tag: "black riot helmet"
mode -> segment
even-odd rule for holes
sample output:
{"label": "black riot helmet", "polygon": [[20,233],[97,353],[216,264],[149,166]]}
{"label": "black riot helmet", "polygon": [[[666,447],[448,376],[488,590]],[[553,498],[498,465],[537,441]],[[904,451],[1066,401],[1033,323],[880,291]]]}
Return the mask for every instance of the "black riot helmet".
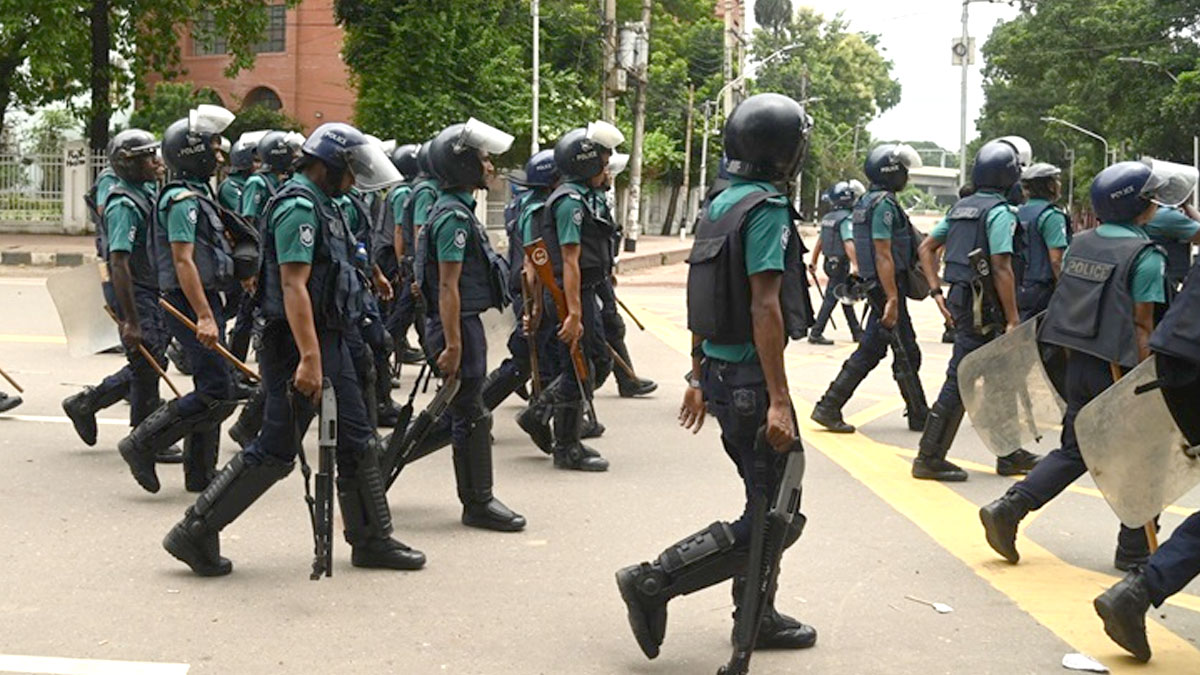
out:
{"label": "black riot helmet", "polygon": [[919,154],[910,145],[887,143],[877,146],[869,151],[864,164],[864,172],[873,186],[895,192],[901,190],[907,185],[909,169],[920,168],[922,164]]}
{"label": "black riot helmet", "polygon": [[1018,151],[1009,143],[998,139],[984,144],[977,152],[971,176],[973,185],[979,190],[989,189],[1007,196],[1011,188],[1019,181],[1021,174],[1021,165]]}
{"label": "black riot helmet", "polygon": [[724,148],[730,174],[744,178],[776,182],[790,180],[798,174],[806,152],[811,122],[802,105],[789,97],[774,93],[765,93],[752,96],[738,105],[729,116],[724,126]]}
{"label": "black riot helmet", "polygon": [[454,124],[441,131],[430,143],[428,152],[430,168],[443,187],[486,188],[487,177],[482,160],[487,155],[504,153],[511,147],[514,137],[474,118],[470,118],[465,124]]}
{"label": "black riot helmet", "polygon": [[287,132],[277,130],[273,130],[264,135],[257,145],[257,153],[265,169],[272,173],[286,173],[292,170],[297,154],[297,146]]}
{"label": "black riot helmet", "polygon": [[857,201],[866,191],[861,182],[856,179],[852,179],[848,181],[840,181],[830,188],[826,196],[828,201],[836,208],[843,209],[852,208]]}
{"label": "black riot helmet", "polygon": [[418,175],[426,177],[432,177],[433,175],[429,162],[429,149],[432,139],[430,139],[420,144],[417,151]]}
{"label": "black riot helmet", "polygon": [[586,126],[569,131],[561,137],[554,147],[554,161],[563,179],[567,181],[586,181],[604,171],[612,153],[624,140],[623,133],[609,122],[597,121]]}
{"label": "black riot helmet", "polygon": [[358,189],[367,192],[385,188],[401,181],[401,176],[379,145],[372,142],[357,128],[345,123],[333,122],[322,124],[306,139],[301,149],[304,158],[302,162],[320,160],[334,176],[334,183],[339,183],[344,172],[348,170],[352,172]]}
{"label": "black riot helmet", "polygon": [[215,172],[218,162],[217,146],[221,134],[235,118],[235,114],[220,106],[201,104],[186,117],[176,121],[167,128],[163,135],[162,150],[166,165],[174,173],[194,178],[206,179]]}
{"label": "black riot helmet", "polygon": [[420,172],[418,157],[419,146],[415,144],[398,145],[391,154],[391,160],[393,164],[406,180],[413,180]]}
{"label": "black riot helmet", "polygon": [[233,144],[229,157],[231,172],[236,173],[250,172],[254,167],[254,162],[257,156],[257,145],[268,132],[264,131],[244,132]]}
{"label": "black riot helmet", "polygon": [[155,154],[160,145],[149,132],[139,129],[128,129],[115,135],[108,144],[108,158],[113,171],[119,178],[131,182],[140,182],[153,180],[153,176],[141,175],[139,164],[142,157]]}

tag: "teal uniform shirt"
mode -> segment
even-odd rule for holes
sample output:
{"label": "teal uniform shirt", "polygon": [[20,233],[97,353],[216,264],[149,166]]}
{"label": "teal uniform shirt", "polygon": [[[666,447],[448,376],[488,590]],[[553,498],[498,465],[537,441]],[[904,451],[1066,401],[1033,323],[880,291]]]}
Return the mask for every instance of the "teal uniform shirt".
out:
{"label": "teal uniform shirt", "polygon": [[256,220],[262,213],[273,189],[277,189],[281,184],[279,179],[275,174],[259,172],[253,175],[247,180],[243,188],[242,198],[239,211],[241,215]]}
{"label": "teal uniform shirt", "polygon": [[[753,210],[748,216],[742,231],[747,276],[770,271],[782,272],[784,268],[785,233],[792,224],[785,196],[779,195]],[[748,180],[736,176],[731,178],[730,185],[712,200],[708,214],[710,220],[718,219],[744,197],[756,191],[779,192],[770,182]],[[754,362],[758,357],[753,342],[738,344],[715,344],[705,339],[701,347],[706,356],[728,362],[741,363]]]}
{"label": "teal uniform shirt", "polygon": [[425,190],[416,195],[413,207],[413,219],[414,227],[421,227],[426,224],[431,213],[440,191],[440,183],[435,179],[429,179],[429,183],[434,187],[433,191]]}
{"label": "teal uniform shirt", "polygon": [[97,211],[103,215],[106,210],[106,206],[107,198],[112,189],[120,180],[112,170],[106,169],[97,176],[95,184],[95,200]]}
{"label": "teal uniform shirt", "polygon": [[[288,263],[300,263],[312,265],[316,238],[320,233],[318,207],[306,198],[297,196],[282,200],[271,212],[275,241],[277,262],[282,265]],[[303,174],[297,172],[290,180],[306,187],[316,196],[321,206],[332,207],[332,200],[318,187]]]}
{"label": "teal uniform shirt", "polygon": [[847,216],[838,223],[839,238],[844,242],[853,240],[853,220],[852,216]]}
{"label": "teal uniform shirt", "polygon": [[[990,255],[1013,254],[1013,238],[1018,221],[1011,208],[1006,204],[1001,204],[992,208],[987,214],[987,235]],[[929,235],[940,243],[945,243],[950,227],[949,221],[944,217],[933,229]],[[988,191],[980,194],[994,194]]]}
{"label": "teal uniform shirt", "polygon": [[[1141,252],[1135,262],[1130,284],[1133,300],[1137,303],[1166,303],[1165,285],[1166,273],[1166,258],[1160,250],[1152,248]],[[1096,234],[1102,238],[1136,238],[1149,240],[1149,236],[1144,228],[1133,225],[1105,223],[1096,228]]]}
{"label": "teal uniform shirt", "polygon": [[[118,252],[132,253],[135,249],[145,247],[149,228],[142,214],[128,198],[119,198],[110,202],[106,200],[103,213],[108,234],[109,252]],[[131,192],[140,192],[144,194],[148,203],[154,204],[155,192],[144,184],[132,183],[119,179],[114,183],[109,184],[108,192],[118,185]]]}
{"label": "teal uniform shirt", "polygon": [[242,195],[246,184],[248,180],[248,176],[240,174],[231,174],[220,184],[218,192],[218,201],[220,205],[234,212],[240,212],[241,207]]}
{"label": "teal uniform shirt", "polygon": [[535,237],[533,232],[534,218],[534,214],[537,207],[544,206],[548,194],[537,194],[531,191],[522,197],[521,208],[518,218],[517,230],[521,238],[522,243],[528,245]]}
{"label": "teal uniform shirt", "polygon": [[[163,194],[160,203],[165,205],[166,227],[168,241],[182,243],[196,243],[196,228],[200,215],[197,197],[186,197],[175,201],[174,197],[185,188],[177,186],[169,189]],[[210,195],[207,182],[194,179],[183,179],[186,185],[186,189],[199,194]]]}
{"label": "teal uniform shirt", "polygon": [[360,214],[358,209],[354,204],[350,196],[346,195],[342,195],[330,200],[337,208],[341,215],[348,231],[358,239],[360,235],[359,229],[360,225],[359,220]]}
{"label": "teal uniform shirt", "polygon": [[[440,216],[437,221],[432,223],[432,229],[429,235],[430,239],[434,244],[435,259],[440,262],[463,262],[468,239],[471,234],[470,230],[473,226],[471,221],[456,211],[448,211]],[[477,204],[469,191],[454,191],[447,194],[466,205],[472,212]]]}
{"label": "teal uniform shirt", "polygon": [[402,224],[402,218],[405,203],[412,191],[412,186],[408,185],[399,185],[390,192],[388,198],[392,219],[393,227],[400,227]]}
{"label": "teal uniform shirt", "polygon": [[576,181],[565,183],[572,188],[577,199],[567,197],[559,199],[555,205],[554,216],[559,245],[580,244],[582,240],[582,225],[584,220],[586,204],[589,197],[590,189],[586,184]]}
{"label": "teal uniform shirt", "polygon": [[1149,236],[1171,241],[1191,241],[1200,231],[1200,223],[1194,221],[1179,209],[1170,207],[1160,207],[1154,216],[1146,225],[1144,229]]}
{"label": "teal uniform shirt", "polygon": [[896,224],[902,224],[904,220],[896,205],[890,200],[881,200],[873,212],[871,226],[871,239],[876,240],[891,240],[893,236],[893,229]]}
{"label": "teal uniform shirt", "polygon": [[1037,229],[1048,249],[1065,249],[1068,244],[1066,233],[1067,221],[1065,214],[1057,209],[1048,209],[1044,207],[1051,205],[1049,201],[1041,198],[1029,199],[1028,205],[1043,209],[1036,223]]}

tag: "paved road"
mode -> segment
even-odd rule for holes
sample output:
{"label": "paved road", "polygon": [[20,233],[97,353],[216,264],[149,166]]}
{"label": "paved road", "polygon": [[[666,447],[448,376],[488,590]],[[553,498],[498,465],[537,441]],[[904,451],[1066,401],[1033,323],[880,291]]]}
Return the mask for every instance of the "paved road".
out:
{"label": "paved road", "polygon": [[[414,573],[362,571],[349,567],[347,546],[338,541],[333,579],[308,581],[311,543],[298,471],[274,489],[223,535],[224,552],[235,562],[235,574],[222,579],[197,579],[158,547],[161,537],[192,500],[173,466],[160,471],[165,486],[157,496],[140,491],[115,452],[129,409],[120,405],[104,413],[97,448],[83,447],[58,408],[60,399],[119,366],[118,356],[69,359],[41,277],[0,275],[0,364],[25,384],[27,403],[0,420],[0,672],[167,673],[454,673],[709,674],[728,656],[731,602],[726,586],[675,600],[663,653],[654,663],[644,660],[630,636],[611,576],[615,568],[656,555],[668,543],[738,511],[741,491],[711,423],[695,438],[674,427],[688,363],[682,265],[625,277],[618,291],[648,326],[644,334],[631,327],[630,344],[638,371],[661,382],[659,393],[645,400],[619,399],[611,385],[598,394],[597,406],[609,432],[594,445],[613,461],[606,476],[557,472],[510,421],[518,403],[506,403],[496,414],[497,495],[530,519],[525,533],[506,535],[461,528],[449,456],[442,452],[410,468],[390,495],[398,537],[429,554],[428,569]],[[754,673],[1058,673],[1064,653],[1086,651],[1117,672],[1200,673],[1200,585],[1153,613],[1154,662],[1137,667],[1106,639],[1089,601],[1119,575],[1110,567],[1117,521],[1086,479],[1030,521],[1021,540],[1021,566],[1001,562],[984,544],[975,511],[1011,484],[990,471],[992,461],[966,422],[952,454],[972,471],[971,481],[952,487],[913,481],[907,471],[918,436],[906,430],[889,368],[870,377],[847,411],[863,432],[842,438],[802,426],[809,453],[805,501],[810,526],[785,560],[778,606],[818,627],[821,641],[813,651],[756,655]],[[793,344],[787,353],[793,397],[803,417],[852,348],[842,331],[834,348]],[[934,308],[923,303],[915,311],[926,359],[923,377],[932,399],[949,353]],[[1164,534],[1200,503],[1195,491],[1164,516]],[[955,612],[941,615],[905,596],[950,604]]]}

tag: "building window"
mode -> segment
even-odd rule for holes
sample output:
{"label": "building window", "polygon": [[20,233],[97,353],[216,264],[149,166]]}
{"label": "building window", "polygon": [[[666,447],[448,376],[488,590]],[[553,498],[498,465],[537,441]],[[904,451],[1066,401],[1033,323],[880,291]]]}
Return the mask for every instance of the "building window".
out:
{"label": "building window", "polygon": [[[228,54],[228,41],[218,28],[211,10],[204,10],[193,24],[192,33],[193,55],[199,56]],[[286,48],[286,7],[282,4],[268,6],[268,23],[262,40],[253,45],[254,53],[263,53],[284,52]]]}
{"label": "building window", "polygon": [[265,87],[257,87],[248,93],[243,102],[243,109],[247,109],[254,106],[261,106],[269,109],[279,111],[282,107],[282,103],[278,95],[272,89]]}

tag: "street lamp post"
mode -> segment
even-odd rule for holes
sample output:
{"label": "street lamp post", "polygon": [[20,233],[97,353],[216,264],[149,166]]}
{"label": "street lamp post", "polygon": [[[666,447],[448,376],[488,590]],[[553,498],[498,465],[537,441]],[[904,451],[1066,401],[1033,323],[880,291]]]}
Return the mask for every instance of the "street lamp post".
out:
{"label": "street lamp post", "polygon": [[971,2],[986,2],[993,3],[1001,0],[963,0],[962,4],[961,25],[962,29],[961,40],[961,87],[960,110],[960,145],[959,188],[965,184],[966,169],[967,127],[968,116],[967,111],[969,62],[971,56],[968,20],[969,16],[968,7]]}
{"label": "street lamp post", "polygon": [[1098,140],[1102,143],[1104,149],[1105,163],[1106,167],[1111,164],[1109,145],[1108,140],[1094,132],[1072,123],[1052,116],[1044,116],[1040,118],[1044,122],[1060,124]]}
{"label": "street lamp post", "polygon": [[1066,142],[1060,139],[1060,143],[1063,147],[1065,157],[1068,161],[1069,168],[1068,197],[1068,213],[1071,213],[1073,209],[1073,189],[1074,185],[1075,155],[1075,151],[1073,147],[1068,146]]}
{"label": "street lamp post", "polygon": [[[1117,61],[1125,63],[1137,64],[1157,68],[1171,79],[1174,84],[1178,85],[1179,81],[1177,76],[1162,64],[1158,62],[1138,57],[1118,57]],[[1192,138],[1193,144],[1193,165],[1200,172],[1200,135],[1194,134]],[[1200,208],[1200,191],[1193,191],[1193,207]]]}

